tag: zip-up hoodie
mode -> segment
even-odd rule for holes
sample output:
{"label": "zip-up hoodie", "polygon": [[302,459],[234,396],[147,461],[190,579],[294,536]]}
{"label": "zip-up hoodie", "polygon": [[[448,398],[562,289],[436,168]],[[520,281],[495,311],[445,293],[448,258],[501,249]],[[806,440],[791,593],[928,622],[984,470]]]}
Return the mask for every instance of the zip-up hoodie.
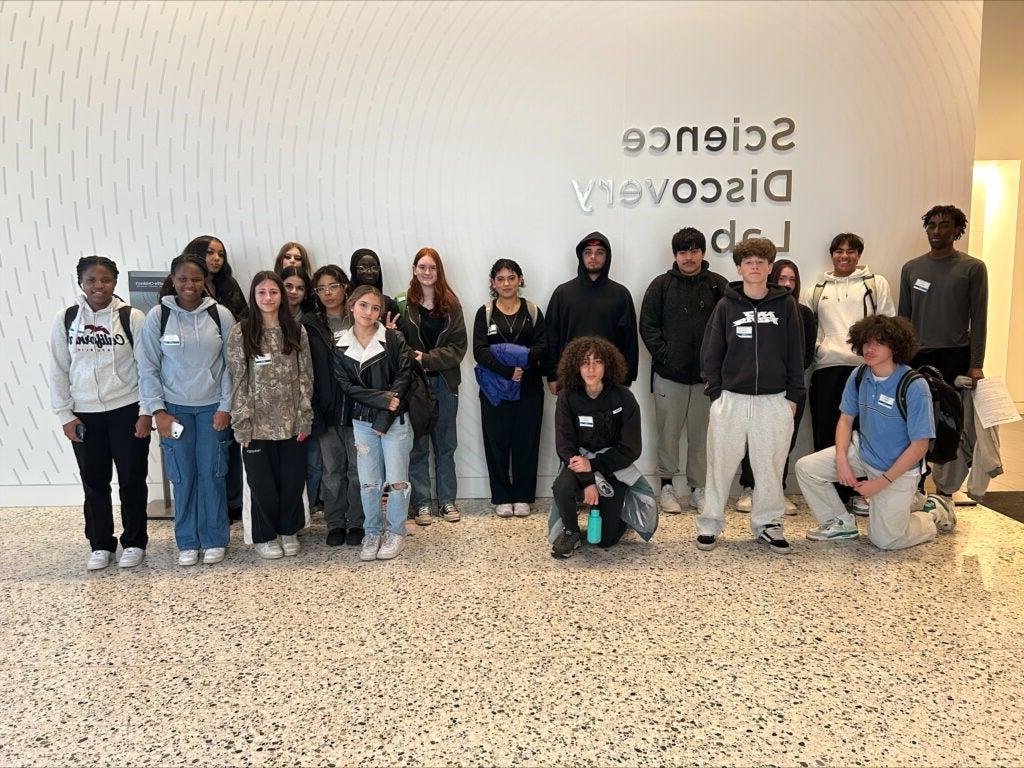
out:
{"label": "zip-up hoodie", "polygon": [[[867,296],[869,289],[867,279],[873,276],[876,289],[873,297],[876,315],[893,316],[897,313],[888,282],[882,275],[873,275],[868,265],[859,265],[848,277],[836,277],[834,271],[826,272],[821,282],[824,282],[816,309],[818,325],[815,367],[856,366],[863,363],[863,359],[853,353],[847,340],[850,327],[856,322],[873,313],[871,300]],[[815,310],[812,302],[815,289],[813,285],[804,288],[801,303]]]}
{"label": "zip-up hoodie", "polygon": [[[602,233],[595,231],[582,238],[576,247],[577,277],[558,286],[553,292],[545,314],[548,338],[547,379],[554,382],[557,378],[557,365],[563,351],[571,340],[584,336],[600,336],[614,344],[624,356],[628,369],[627,386],[638,377],[638,356],[637,319],[632,297],[627,288],[609,278],[612,256],[611,244]],[[599,240],[607,252],[604,268],[596,280],[591,280],[581,257],[586,244],[589,240]]]}
{"label": "zip-up hoodie", "polygon": [[696,275],[684,275],[674,261],[670,269],[653,280],[645,293],[641,309],[639,326],[642,339],[651,355],[653,371],[663,378],[688,385],[700,382],[700,350],[706,327],[715,306],[724,294],[728,281],[721,275],[710,271],[709,264],[705,259]]}
{"label": "zip-up hoodie", "polygon": [[713,401],[725,390],[739,394],[756,395],[786,393],[786,398],[796,404],[804,394],[803,341],[803,323],[795,300],[788,290],[769,283],[767,295],[755,306],[742,292],[742,281],[731,282],[709,320],[702,346],[702,374],[706,384],[705,391]]}
{"label": "zip-up hoodie", "polygon": [[[171,310],[163,337],[160,332],[161,305],[157,305],[147,314],[142,333],[142,353],[140,373],[140,388],[143,406],[151,413],[165,409],[165,402],[188,406],[206,406],[217,403],[219,411],[230,412],[232,395],[231,379],[227,369],[227,339],[234,322],[231,311],[206,295],[195,310],[187,311],[179,306],[174,296],[164,296],[160,302]],[[220,319],[220,332],[206,310],[215,305]]]}
{"label": "zip-up hoodie", "polygon": [[[119,309],[127,304],[115,295],[108,307],[96,312],[91,309],[84,295],[80,295],[77,302],[78,312],[69,330],[65,331],[64,319],[66,308],[58,312],[51,330],[49,374],[51,404],[62,425],[74,420],[75,412],[92,413],[114,410],[139,401],[139,374],[141,355],[141,337],[145,316],[139,309],[131,309],[131,330],[134,346],[129,342],[121,323]],[[151,415],[150,411],[142,405],[139,415]]]}

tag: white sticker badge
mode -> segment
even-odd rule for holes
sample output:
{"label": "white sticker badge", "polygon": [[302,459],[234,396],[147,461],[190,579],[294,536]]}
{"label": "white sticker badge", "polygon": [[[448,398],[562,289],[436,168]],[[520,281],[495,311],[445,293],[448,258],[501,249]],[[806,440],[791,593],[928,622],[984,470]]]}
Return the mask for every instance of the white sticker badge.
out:
{"label": "white sticker badge", "polygon": [[166,334],[160,338],[160,342],[163,346],[172,347],[179,347],[181,344],[179,336],[175,334]]}
{"label": "white sticker badge", "polygon": [[895,399],[889,396],[883,394],[879,394],[878,400],[879,404],[887,408],[891,409],[895,403]]}
{"label": "white sticker badge", "polygon": [[738,338],[752,338],[753,332],[753,327],[748,325],[746,326],[740,326],[736,327],[736,334]]}
{"label": "white sticker badge", "polygon": [[579,426],[582,427],[593,428],[594,424],[592,416],[579,415]]}
{"label": "white sticker badge", "polygon": [[260,354],[255,356],[254,354],[253,361],[256,366],[262,366],[269,365],[272,361],[271,354]]}
{"label": "white sticker badge", "polygon": [[488,328],[487,330],[487,334],[489,335],[493,335],[498,333],[498,330],[497,325],[492,323]]}
{"label": "white sticker badge", "polygon": [[914,290],[926,293],[930,287],[930,282],[919,278],[915,282],[913,286]]}

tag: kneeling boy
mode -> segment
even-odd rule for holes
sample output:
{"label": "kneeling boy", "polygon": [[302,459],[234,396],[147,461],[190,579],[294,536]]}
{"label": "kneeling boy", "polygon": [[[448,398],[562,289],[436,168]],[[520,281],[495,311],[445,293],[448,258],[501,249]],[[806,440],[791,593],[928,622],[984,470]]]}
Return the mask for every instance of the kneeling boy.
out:
{"label": "kneeling boy", "polygon": [[[905,363],[916,355],[917,343],[912,325],[903,317],[869,316],[851,326],[848,341],[856,354],[863,357],[867,366],[853,370],[845,385],[836,432],[836,445],[800,459],[796,466],[797,478],[805,499],[820,526],[807,533],[808,540],[823,541],[858,537],[857,524],[840,500],[833,483],[839,481],[869,500],[869,538],[880,549],[897,550],[934,539],[937,530],[952,531],[957,521],[950,505],[939,496],[929,496],[922,512],[911,511],[919,480],[921,465],[935,432],[931,393],[924,379],[913,380],[906,390],[905,418],[899,400],[900,382],[911,370]],[[854,417],[860,421],[854,432]]]}

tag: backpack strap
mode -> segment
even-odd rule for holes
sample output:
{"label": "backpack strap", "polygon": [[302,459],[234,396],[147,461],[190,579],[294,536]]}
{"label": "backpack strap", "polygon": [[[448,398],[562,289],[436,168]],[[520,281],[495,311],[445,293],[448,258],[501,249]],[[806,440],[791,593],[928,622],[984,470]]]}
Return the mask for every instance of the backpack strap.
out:
{"label": "backpack strap", "polygon": [[875,300],[875,296],[877,288],[876,280],[874,274],[870,274],[863,278],[865,291],[864,316],[867,317],[869,313],[868,312],[867,304],[870,303],[870,314],[873,315],[877,314],[877,304]]}
{"label": "backpack strap", "polygon": [[[526,299],[522,299],[526,306],[532,326],[536,326],[538,311],[537,305],[533,302]],[[490,326],[494,305],[494,300],[484,303],[483,307],[485,314],[485,328]]]}
{"label": "backpack strap", "polygon": [[[818,305],[824,289],[826,282],[822,281],[814,285],[811,301],[811,309],[817,319],[818,314]],[[857,381],[858,385],[863,376],[863,371],[859,372]]]}
{"label": "backpack strap", "polygon": [[[220,316],[217,308],[218,304],[214,303],[206,308],[206,312],[211,318],[215,324],[220,338],[223,338]],[[160,337],[164,335],[170,315],[170,308],[161,303],[160,332]]]}
{"label": "backpack strap", "polygon": [[133,333],[131,327],[131,318],[132,306],[125,304],[123,304],[118,311],[121,326],[130,346],[134,347],[134,342]]}
{"label": "backpack strap", "polygon": [[66,334],[70,332],[72,326],[77,316],[79,307],[77,305],[72,305],[66,308],[64,315],[64,326]]}
{"label": "backpack strap", "polygon": [[897,404],[902,418],[906,421],[908,412],[907,403],[907,392],[914,381],[925,378],[921,374],[910,368],[901,378],[897,390]]}

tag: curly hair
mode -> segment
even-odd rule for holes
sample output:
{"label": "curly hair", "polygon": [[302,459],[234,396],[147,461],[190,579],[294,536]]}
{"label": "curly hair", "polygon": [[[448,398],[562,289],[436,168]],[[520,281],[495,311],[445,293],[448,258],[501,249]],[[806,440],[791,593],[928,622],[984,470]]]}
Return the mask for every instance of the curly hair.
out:
{"label": "curly hair", "polygon": [[767,238],[759,237],[754,237],[742,241],[735,246],[733,250],[733,261],[738,267],[746,257],[756,257],[766,260],[770,263],[774,262],[777,253],[777,249],[773,242]]}
{"label": "curly hair", "polygon": [[914,328],[907,319],[899,316],[893,317],[881,315],[872,315],[859,320],[851,326],[847,340],[855,354],[862,355],[864,345],[871,341],[886,346],[891,350],[893,361],[898,364],[906,363],[914,358],[918,350],[918,344]]}
{"label": "curly hair", "polygon": [[615,384],[623,384],[626,378],[628,367],[622,354],[612,343],[602,337],[592,336],[584,336],[571,341],[564,350],[558,363],[557,376],[559,383],[567,390],[581,390],[585,388],[580,369],[588,355],[593,354],[594,358],[603,362],[605,367],[603,381]]}
{"label": "curly hair", "polygon": [[929,220],[936,215],[945,215],[949,217],[953,223],[957,231],[954,241],[960,239],[965,231],[968,221],[963,211],[953,205],[937,205],[928,210],[921,218],[924,227],[927,227]]}

